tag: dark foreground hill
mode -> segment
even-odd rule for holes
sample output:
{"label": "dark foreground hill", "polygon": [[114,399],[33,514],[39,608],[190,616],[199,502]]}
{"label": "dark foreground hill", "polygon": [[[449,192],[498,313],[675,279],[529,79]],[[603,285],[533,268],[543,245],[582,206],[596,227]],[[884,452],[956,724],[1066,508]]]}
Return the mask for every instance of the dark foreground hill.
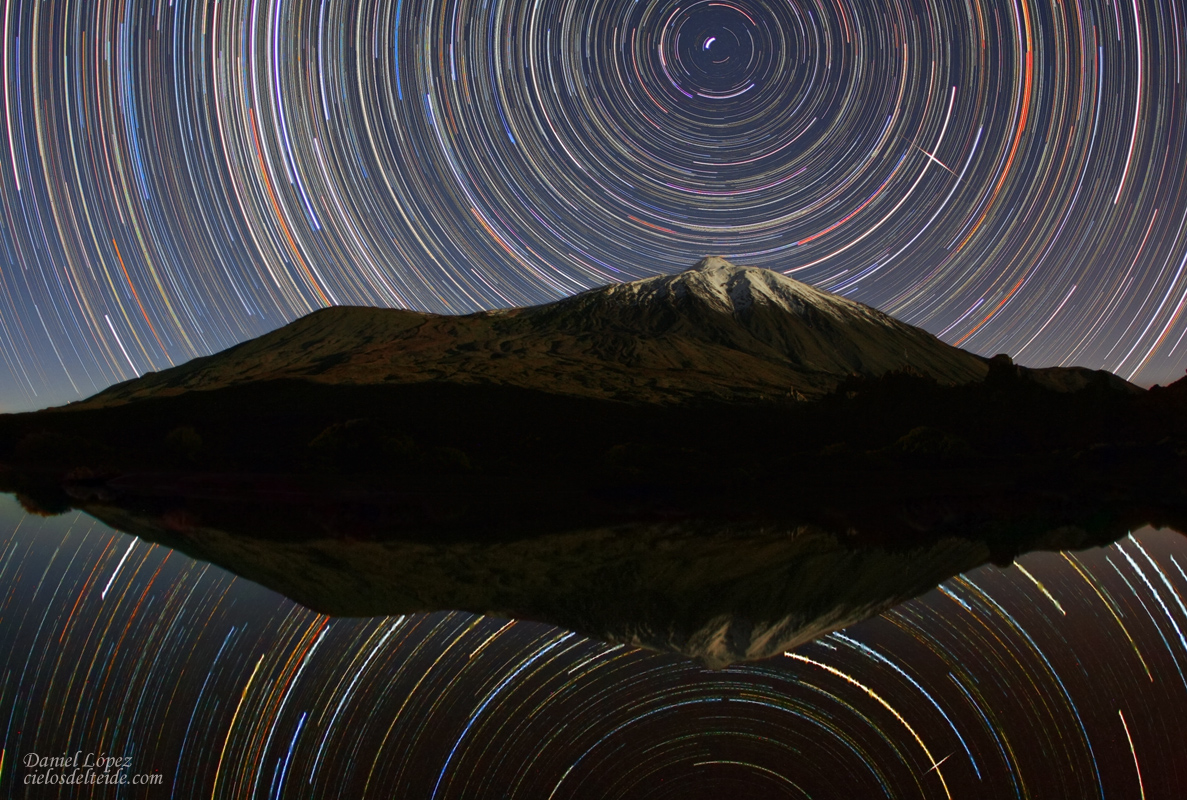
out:
{"label": "dark foreground hill", "polygon": [[0,417],[0,488],[19,493],[28,508],[48,513],[76,507],[134,534],[211,560],[326,613],[371,615],[451,608],[547,621],[592,635],[685,653],[716,665],[768,655],[879,611],[987,560],[1005,563],[1024,550],[1102,545],[1144,523],[1184,528],[1187,518],[1187,381],[1145,392],[1105,372],[1024,369],[1001,357],[983,360],[872,310],[769,273],[708,260],[689,273],[590,292],[549,306],[456,318],[364,309],[326,310],[220,354],[121,385],[64,409]]}

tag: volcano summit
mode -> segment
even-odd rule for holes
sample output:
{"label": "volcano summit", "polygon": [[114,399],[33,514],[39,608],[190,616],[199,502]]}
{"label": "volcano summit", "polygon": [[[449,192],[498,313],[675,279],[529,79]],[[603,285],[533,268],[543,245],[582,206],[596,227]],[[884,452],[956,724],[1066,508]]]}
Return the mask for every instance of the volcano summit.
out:
{"label": "volcano summit", "polygon": [[[117,385],[81,404],[89,408],[259,382],[289,379],[336,385],[390,385],[437,382],[510,386],[568,396],[667,404],[693,399],[731,402],[821,398],[845,379],[878,377],[893,371],[911,370],[949,386],[984,380],[988,372],[986,360],[948,345],[871,307],[820,291],[769,270],[734,266],[720,257],[708,257],[684,273],[599,288],[547,305],[453,316],[357,307],[323,308],[276,331],[213,356]],[[1091,374],[1085,370],[1065,370],[1070,387],[1084,385]]]}

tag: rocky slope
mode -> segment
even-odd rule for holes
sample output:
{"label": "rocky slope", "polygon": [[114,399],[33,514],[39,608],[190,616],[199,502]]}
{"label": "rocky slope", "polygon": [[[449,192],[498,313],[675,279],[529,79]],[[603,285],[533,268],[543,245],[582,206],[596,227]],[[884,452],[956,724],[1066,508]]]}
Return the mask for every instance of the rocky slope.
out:
{"label": "rocky slope", "polygon": [[[769,270],[736,266],[712,256],[684,273],[604,287],[544,306],[445,317],[399,310],[344,307],[324,309],[266,335],[210,357],[114,386],[82,404],[94,407],[268,380],[297,379],[331,384],[386,385],[438,381],[507,385],[565,395],[666,404],[694,398],[739,401],[818,398],[851,376],[873,377],[908,368],[951,386],[980,380],[987,374],[986,360],[941,342],[932,335],[867,306],[816,289]],[[1072,386],[1084,382],[1070,370]]]}

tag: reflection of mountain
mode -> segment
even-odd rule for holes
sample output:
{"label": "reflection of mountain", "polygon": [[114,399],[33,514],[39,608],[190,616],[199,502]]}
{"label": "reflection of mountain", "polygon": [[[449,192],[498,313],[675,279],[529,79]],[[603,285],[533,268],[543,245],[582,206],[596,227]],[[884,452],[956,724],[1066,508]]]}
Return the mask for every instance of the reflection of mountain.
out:
{"label": "reflection of mountain", "polygon": [[[734,519],[645,521],[511,538],[389,537],[390,528],[416,496],[329,490],[275,478],[236,481],[200,476],[167,482],[142,476],[113,481],[103,486],[72,484],[73,504],[111,526],[223,566],[324,613],[352,616],[388,615],[448,609],[547,622],[600,639],[684,654],[713,667],[768,657],[871,616],[991,559],[1034,549],[1069,549],[1110,542],[1139,525],[1147,512],[1086,498],[1052,498],[1023,492],[1003,498],[984,493],[913,500],[876,496],[854,503],[850,516],[833,509],[826,525],[815,521]],[[805,502],[804,520],[828,517],[820,507]]]}
{"label": "reflection of mountain", "polygon": [[82,508],[115,524],[220,563],[321,609],[351,614],[458,608],[541,618],[597,635],[695,654],[713,663],[758,656],[869,614],[987,559],[1005,562],[1024,549],[1105,542],[1134,525],[1182,520],[1187,482],[1187,382],[1145,392],[1107,373],[1078,369],[1032,370],[966,353],[878,312],[767,272],[708,259],[687,273],[596,290],[548,306],[454,317],[368,309],[328,309],[214,356],[119,385],[65,409],[0,417],[0,487],[20,492],[30,509]]}

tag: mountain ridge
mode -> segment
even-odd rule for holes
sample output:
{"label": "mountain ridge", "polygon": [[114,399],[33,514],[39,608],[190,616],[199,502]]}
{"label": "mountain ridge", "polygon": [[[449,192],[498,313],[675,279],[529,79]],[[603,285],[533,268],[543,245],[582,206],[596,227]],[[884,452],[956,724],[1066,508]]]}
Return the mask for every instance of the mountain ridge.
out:
{"label": "mountain ridge", "polygon": [[[786,402],[821,398],[850,377],[877,377],[893,371],[916,371],[949,386],[985,380],[989,360],[943,343],[931,334],[866,305],[824,292],[767,269],[735,266],[722,257],[707,257],[685,272],[597,288],[549,304],[450,316],[402,310],[343,306],[320,309],[274,331],[215,354],[115,385],[69,407],[92,408],[261,380],[296,379],[325,383],[389,385],[435,381],[502,384],[566,395],[658,404],[702,400],[737,402]],[[1081,368],[1018,369],[1032,379],[1056,390],[1071,391],[1089,384],[1095,372]],[[1129,385],[1110,375],[1116,386]]]}

